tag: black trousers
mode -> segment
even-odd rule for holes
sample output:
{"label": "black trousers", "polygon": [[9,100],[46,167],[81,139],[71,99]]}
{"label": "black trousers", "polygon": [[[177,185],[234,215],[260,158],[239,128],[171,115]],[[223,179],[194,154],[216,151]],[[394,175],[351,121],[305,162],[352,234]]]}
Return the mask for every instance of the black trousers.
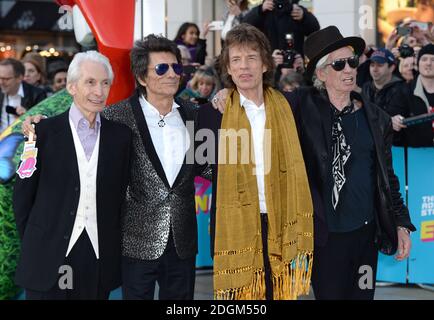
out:
{"label": "black trousers", "polygon": [[268,250],[268,217],[267,213],[261,213],[261,233],[263,249],[263,257],[265,274],[266,300],[273,300],[273,287],[271,267],[269,259]]}
{"label": "black trousers", "polygon": [[[111,290],[105,290],[100,286],[99,271],[99,262],[95,255],[92,244],[85,229],[82,233],[69,254],[65,259],[64,265],[70,266],[72,270],[72,289],[61,289],[58,280],[52,288],[46,292],[35,291],[26,289],[26,300],[107,300]],[[65,274],[59,274],[59,280]]]}
{"label": "black trousers", "polygon": [[330,233],[325,247],[314,246],[314,255],[312,277],[312,284],[316,300],[373,300],[374,296],[378,256],[378,252],[374,244],[375,230],[375,222],[371,222],[361,228],[351,232],[343,233]]}
{"label": "black trousers", "polygon": [[152,300],[154,296],[156,282],[158,282],[159,288],[159,300],[193,300],[194,296],[195,276],[195,256],[185,259],[178,258],[171,234],[168,243],[164,252],[160,258],[153,260],[144,260],[125,257],[122,258],[122,289],[123,299],[128,300]]}

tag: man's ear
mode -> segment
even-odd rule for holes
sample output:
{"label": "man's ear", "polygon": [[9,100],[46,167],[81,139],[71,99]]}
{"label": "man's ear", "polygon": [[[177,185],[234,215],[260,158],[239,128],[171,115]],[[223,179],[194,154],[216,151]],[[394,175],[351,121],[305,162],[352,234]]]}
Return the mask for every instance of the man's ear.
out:
{"label": "man's ear", "polygon": [[316,77],[320,80],[324,82],[325,82],[326,76],[326,72],[324,68],[319,68],[315,70]]}
{"label": "man's ear", "polygon": [[137,81],[144,87],[146,87],[146,83],[142,78],[138,77],[137,76]]}
{"label": "man's ear", "polygon": [[74,82],[70,83],[67,83],[66,88],[68,92],[71,96],[74,96],[76,93],[76,83]]}

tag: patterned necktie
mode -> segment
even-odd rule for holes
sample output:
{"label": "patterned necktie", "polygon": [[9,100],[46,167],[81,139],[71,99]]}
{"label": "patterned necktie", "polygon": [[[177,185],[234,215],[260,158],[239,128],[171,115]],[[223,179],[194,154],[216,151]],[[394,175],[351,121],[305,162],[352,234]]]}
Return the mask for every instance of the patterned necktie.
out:
{"label": "patterned necktie", "polygon": [[339,194],[343,187],[346,181],[345,172],[344,167],[349,158],[351,154],[351,147],[347,144],[345,136],[343,131],[342,124],[342,116],[351,113],[355,106],[351,103],[350,105],[345,107],[341,112],[333,106],[334,115],[332,129],[332,149],[333,153],[332,172],[333,182],[332,203],[334,210],[337,207],[339,199]]}

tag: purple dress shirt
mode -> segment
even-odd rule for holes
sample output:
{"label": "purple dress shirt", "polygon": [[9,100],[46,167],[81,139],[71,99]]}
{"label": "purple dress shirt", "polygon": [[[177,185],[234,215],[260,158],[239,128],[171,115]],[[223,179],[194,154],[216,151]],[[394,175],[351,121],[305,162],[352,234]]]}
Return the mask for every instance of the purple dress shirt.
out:
{"label": "purple dress shirt", "polygon": [[88,120],[84,116],[74,103],[71,106],[69,113],[69,116],[72,121],[75,128],[80,141],[84,150],[87,160],[89,161],[92,155],[97,139],[101,124],[100,114],[98,113],[96,116],[95,124],[94,128],[90,128],[90,124]]}

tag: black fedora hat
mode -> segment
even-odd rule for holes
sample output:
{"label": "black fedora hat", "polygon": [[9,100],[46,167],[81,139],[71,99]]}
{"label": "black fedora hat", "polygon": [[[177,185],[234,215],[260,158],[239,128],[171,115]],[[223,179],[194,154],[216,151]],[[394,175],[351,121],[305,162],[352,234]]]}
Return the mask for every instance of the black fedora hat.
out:
{"label": "black fedora hat", "polygon": [[364,51],[366,45],[364,40],[359,37],[343,37],[339,30],[336,26],[329,26],[313,33],[307,37],[304,43],[304,54],[309,60],[306,72],[306,76],[310,79],[312,78],[316,65],[321,58],[330,53],[340,48],[347,46],[351,46],[356,54],[360,56]]}

